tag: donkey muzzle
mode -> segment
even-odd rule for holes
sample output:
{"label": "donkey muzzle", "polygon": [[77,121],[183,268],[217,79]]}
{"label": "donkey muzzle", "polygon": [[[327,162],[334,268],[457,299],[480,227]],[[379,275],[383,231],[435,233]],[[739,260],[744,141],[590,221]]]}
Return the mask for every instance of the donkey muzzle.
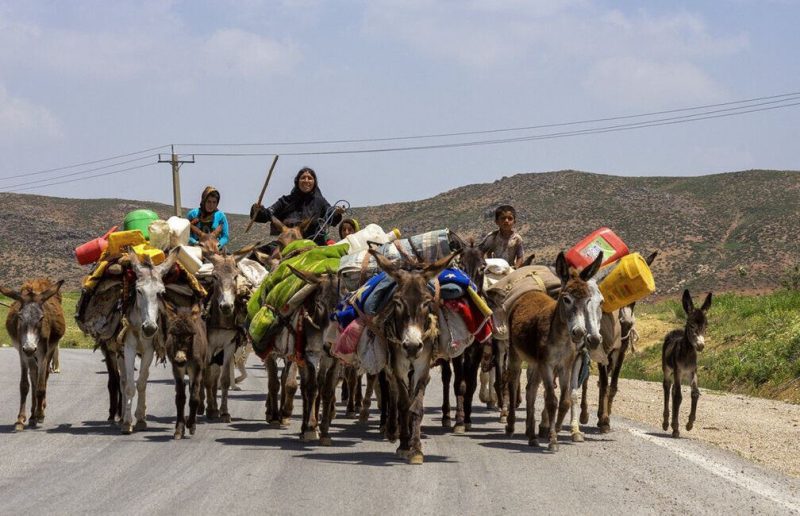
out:
{"label": "donkey muzzle", "polygon": [[573,343],[578,344],[582,341],[586,333],[585,329],[577,327],[573,329],[570,333]]}
{"label": "donkey muzzle", "polygon": [[153,322],[148,321],[143,323],[141,328],[142,332],[145,337],[149,338],[154,336],[158,328],[157,324]]}
{"label": "donkey muzzle", "polygon": [[29,355],[33,355],[36,351],[38,346],[37,347],[37,343],[33,342],[25,342],[22,346],[22,350],[25,354]]}
{"label": "donkey muzzle", "polygon": [[409,358],[416,358],[419,354],[422,348],[422,343],[408,342],[403,343],[403,347],[406,353]]}
{"label": "donkey muzzle", "polygon": [[231,303],[224,302],[226,303],[221,302],[219,305],[220,311],[223,315],[228,316],[232,315],[233,311],[234,311],[234,305]]}

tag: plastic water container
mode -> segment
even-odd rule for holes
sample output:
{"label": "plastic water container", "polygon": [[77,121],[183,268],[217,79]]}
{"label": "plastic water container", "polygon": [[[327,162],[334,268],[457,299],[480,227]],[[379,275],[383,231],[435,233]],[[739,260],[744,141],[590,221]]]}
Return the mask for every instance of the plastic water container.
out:
{"label": "plastic water container", "polygon": [[140,209],[129,212],[125,217],[123,227],[125,231],[134,230],[140,230],[145,239],[149,239],[149,227],[152,222],[159,219],[158,215],[154,211],[147,209]]}
{"label": "plastic water container", "polygon": [[148,229],[150,238],[149,239],[151,247],[166,250],[170,248],[170,227],[167,221],[159,219],[154,221],[150,224]]}
{"label": "plastic water container", "polygon": [[569,264],[577,268],[583,268],[591,264],[602,251],[604,255],[602,265],[606,265],[615,261],[628,254],[629,251],[627,246],[612,230],[606,227],[602,227],[589,235],[582,240],[567,252],[565,257]]}
{"label": "plastic water container", "polygon": [[141,262],[149,262],[153,265],[158,265],[164,262],[166,257],[164,252],[160,249],[155,248],[146,243],[142,243],[132,247],[133,251]]}
{"label": "plastic water container", "polygon": [[633,253],[622,257],[614,268],[598,286],[604,298],[602,307],[603,311],[610,313],[636,301],[640,300],[654,292],[656,288],[653,276],[644,258],[638,253]]}
{"label": "plastic water container", "polygon": [[357,232],[349,235],[343,239],[336,243],[338,244],[345,243],[349,244],[348,254],[353,254],[368,248],[368,242],[375,242],[381,244],[388,243],[400,237],[400,231],[396,228],[387,233],[377,224],[369,224]]}
{"label": "plastic water container", "polygon": [[138,245],[146,242],[145,238],[140,230],[136,229],[137,230],[111,232],[108,237],[108,247],[107,251],[110,256],[119,256],[125,247]]}
{"label": "plastic water container", "polygon": [[203,264],[202,257],[202,250],[198,247],[182,245],[178,247],[177,261],[186,271],[192,274],[196,274]]}
{"label": "plastic water container", "polygon": [[102,236],[89,241],[75,248],[75,253],[77,260],[80,265],[85,265],[97,262],[105,249],[108,247],[108,236],[112,233],[117,230],[118,226],[115,226],[110,229]]}
{"label": "plastic water container", "polygon": [[190,233],[190,228],[191,224],[189,220],[181,217],[172,216],[167,219],[170,231],[170,247],[175,247],[183,245],[183,246],[188,245]]}

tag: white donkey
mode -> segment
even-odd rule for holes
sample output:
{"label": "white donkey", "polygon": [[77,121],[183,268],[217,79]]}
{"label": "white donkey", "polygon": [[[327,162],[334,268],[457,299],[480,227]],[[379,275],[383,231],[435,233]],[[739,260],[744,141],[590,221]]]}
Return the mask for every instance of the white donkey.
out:
{"label": "white donkey", "polygon": [[[140,263],[135,253],[129,252],[129,257],[132,268],[136,275],[135,290],[135,300],[129,307],[125,315],[127,325],[122,352],[123,359],[120,363],[121,388],[123,397],[123,413],[121,430],[123,434],[130,434],[134,430],[142,430],[146,428],[146,398],[145,393],[150,367],[153,361],[155,350],[154,342],[163,345],[163,334],[159,330],[166,321],[166,317],[162,317],[161,297],[165,291],[163,277],[175,263],[176,253],[172,251],[163,264],[154,266],[149,263]],[[134,386],[135,356],[141,354],[139,375]],[[134,394],[138,391],[135,427],[131,413]]]}

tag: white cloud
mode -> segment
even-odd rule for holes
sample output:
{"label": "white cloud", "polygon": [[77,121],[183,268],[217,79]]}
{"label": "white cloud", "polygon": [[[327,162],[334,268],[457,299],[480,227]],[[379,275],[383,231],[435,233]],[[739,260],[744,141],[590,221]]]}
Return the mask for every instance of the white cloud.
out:
{"label": "white cloud", "polygon": [[590,69],[583,85],[588,95],[596,99],[601,99],[612,105],[643,108],[650,108],[673,104],[676,98],[688,103],[703,103],[716,101],[726,97],[726,92],[706,73],[696,65],[688,62],[661,62],[631,57],[605,59],[598,62]]}
{"label": "white cloud", "polygon": [[42,139],[57,139],[62,137],[61,125],[57,118],[46,108],[35,104],[25,99],[11,96],[4,86],[0,83],[0,139],[6,142],[37,138]]}
{"label": "white cloud", "polygon": [[256,77],[275,72],[286,72],[300,59],[300,52],[290,45],[282,44],[256,34],[237,29],[224,29],[216,32],[204,43],[203,52],[206,58],[204,65],[206,73],[225,75],[231,73],[244,77]]}

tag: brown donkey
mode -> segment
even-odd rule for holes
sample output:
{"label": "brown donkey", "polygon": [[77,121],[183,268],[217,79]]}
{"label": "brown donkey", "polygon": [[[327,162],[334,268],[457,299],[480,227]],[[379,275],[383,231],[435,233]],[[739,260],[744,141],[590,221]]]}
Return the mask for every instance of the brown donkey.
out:
{"label": "brown donkey", "polygon": [[60,340],[65,332],[65,321],[61,301],[60,288],[65,281],[61,280],[54,284],[48,279],[35,279],[24,282],[19,292],[0,286],[0,292],[15,301],[9,309],[6,321],[6,329],[19,355],[21,368],[20,389],[20,409],[15,425],[15,431],[23,431],[26,420],[26,400],[31,384],[33,384],[31,395],[31,414],[29,422],[31,428],[44,421],[46,402],[46,387],[50,371],[49,365]]}
{"label": "brown donkey", "polygon": [[693,427],[696,415],[697,402],[700,395],[697,372],[697,352],[702,351],[705,343],[704,337],[707,326],[707,312],[711,305],[712,299],[712,294],[708,293],[702,305],[699,309],[695,307],[688,289],[683,291],[682,304],[687,317],[684,330],[674,330],[666,335],[662,350],[662,360],[664,399],[663,430],[667,431],[669,427],[669,394],[672,387],[672,437],[680,437],[679,424],[679,411],[682,399],[681,388],[681,378],[689,378],[691,383],[691,408],[686,430],[690,431]]}
{"label": "brown donkey", "polygon": [[[590,309],[591,292],[587,282],[596,274],[602,261],[602,253],[587,267],[579,273],[569,267],[562,251],[557,257],[555,270],[563,283],[556,301],[544,292],[533,291],[523,294],[511,309],[509,315],[510,344],[509,363],[509,411],[505,433],[512,435],[514,431],[517,392],[522,360],[528,361],[528,369],[526,435],[530,446],[538,446],[535,424],[535,401],[539,383],[543,381],[545,392],[546,427],[540,429],[549,436],[549,448],[552,452],[558,449],[557,435],[571,402],[569,393],[572,370],[578,346],[585,339],[592,345],[597,345],[601,340],[599,329],[599,314]],[[557,374],[561,391],[560,405],[555,394],[555,374]]]}
{"label": "brown donkey", "polygon": [[[175,440],[184,438],[186,427],[193,436],[195,432],[197,414],[202,386],[202,379],[207,357],[208,344],[205,325],[201,317],[202,310],[198,304],[194,304],[191,308],[185,307],[175,307],[168,303],[164,303],[169,323],[168,335],[166,341],[167,355],[172,365],[172,369],[176,387],[176,399],[177,417],[174,435]],[[189,377],[190,394],[189,403],[189,417],[185,418],[186,393],[185,386],[185,376]]]}
{"label": "brown donkey", "polygon": [[[368,252],[376,259],[378,266],[396,281],[397,287],[386,306],[374,319],[375,326],[380,329],[387,342],[390,353],[390,364],[387,368],[387,378],[392,386],[392,395],[397,395],[397,414],[400,442],[397,453],[413,464],[422,464],[424,459],[421,442],[421,424],[424,412],[423,402],[426,387],[430,379],[430,368],[434,342],[438,337],[438,322],[435,315],[438,298],[428,290],[428,282],[436,277],[457,256],[457,252],[428,265],[409,264],[407,269],[402,268],[371,248]],[[387,433],[393,436],[393,417],[390,413]],[[393,400],[387,400],[391,405]]]}

